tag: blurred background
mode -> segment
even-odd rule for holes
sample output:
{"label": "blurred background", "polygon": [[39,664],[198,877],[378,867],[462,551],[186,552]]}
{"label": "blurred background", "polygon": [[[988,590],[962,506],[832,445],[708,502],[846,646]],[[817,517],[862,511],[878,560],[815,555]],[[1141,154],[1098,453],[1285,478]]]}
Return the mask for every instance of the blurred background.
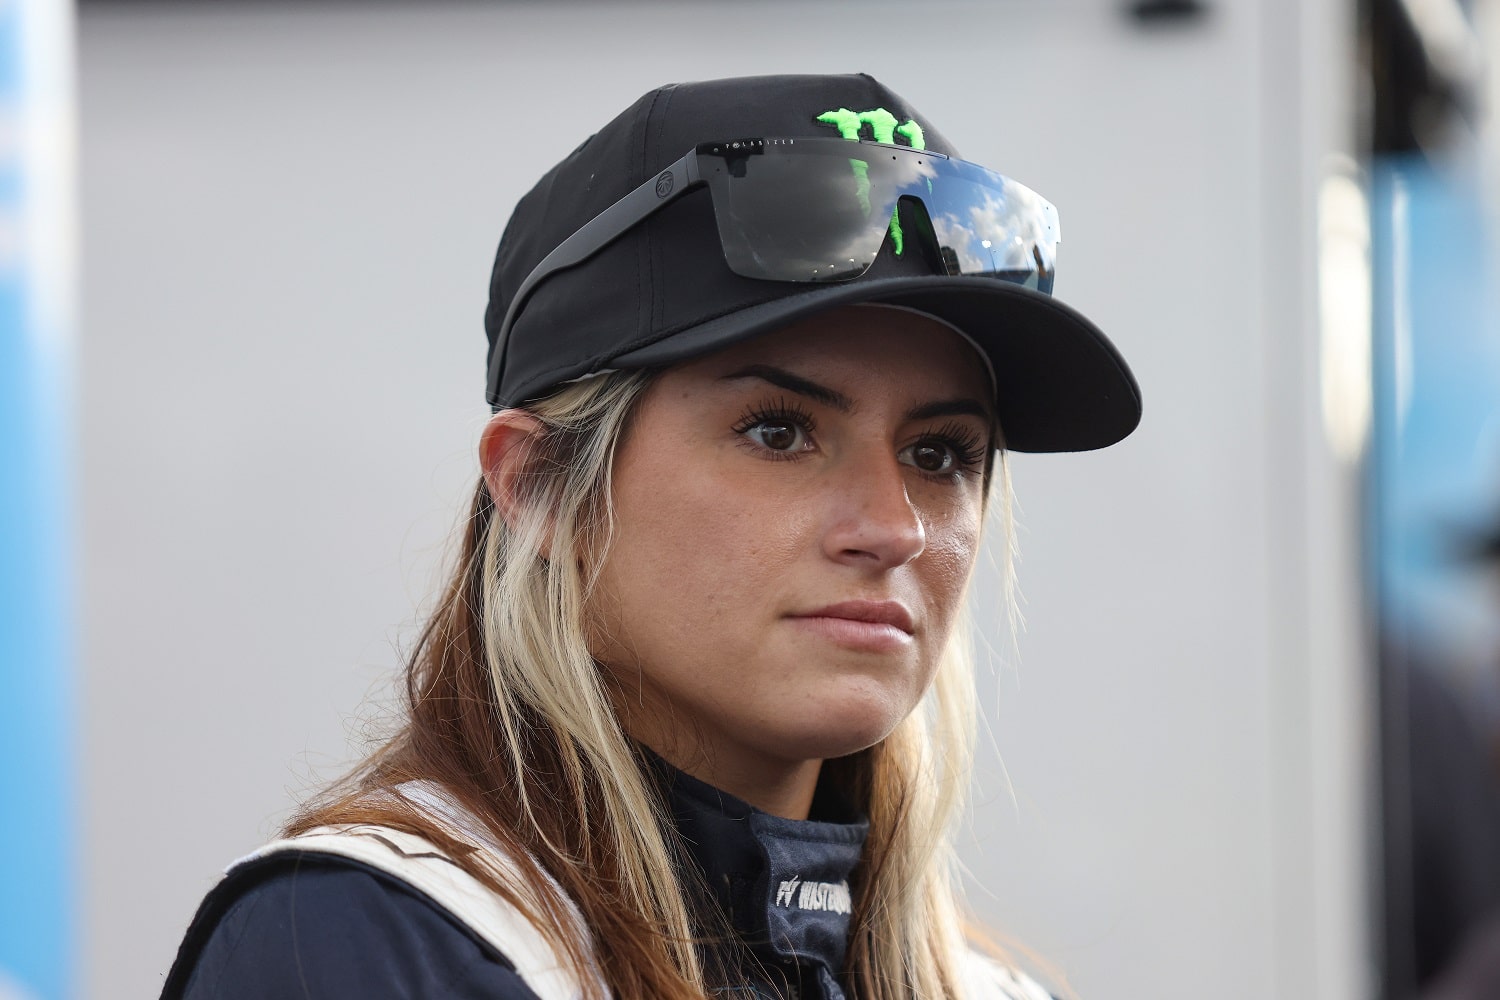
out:
{"label": "blurred background", "polygon": [[992,563],[975,581],[986,733],[962,850],[976,916],[1027,944],[1086,998],[1500,998],[1500,303],[1496,299],[1498,0],[799,0],[795,2],[62,2],[0,1],[0,1000],[154,998],[197,903],[227,864],[271,836],[298,800],[349,765],[384,729],[401,654],[423,617],[477,466],[487,280],[496,241],[514,203],[543,170],[647,89],[675,80],[770,72],[872,72],[922,109],[967,155],[1045,193],[1067,226],[1056,295],[1094,317],[1132,363],[1146,399],[1143,425],[1123,445],[1095,454],[1015,457],[1024,630],[1011,635]]}

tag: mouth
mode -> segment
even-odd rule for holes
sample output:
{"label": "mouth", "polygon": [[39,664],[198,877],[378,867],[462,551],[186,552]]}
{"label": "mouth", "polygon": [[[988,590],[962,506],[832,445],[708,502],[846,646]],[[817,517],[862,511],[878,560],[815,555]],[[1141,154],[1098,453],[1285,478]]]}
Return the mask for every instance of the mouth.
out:
{"label": "mouth", "polygon": [[898,601],[872,601],[856,600],[841,602],[790,616],[800,620],[822,620],[883,628],[900,633],[909,638],[914,632],[914,622],[911,613]]}

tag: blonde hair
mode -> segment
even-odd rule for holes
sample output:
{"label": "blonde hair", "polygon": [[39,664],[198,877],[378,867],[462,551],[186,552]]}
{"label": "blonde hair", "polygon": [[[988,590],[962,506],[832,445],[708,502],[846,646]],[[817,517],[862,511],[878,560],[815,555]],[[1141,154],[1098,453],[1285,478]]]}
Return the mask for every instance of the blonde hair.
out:
{"label": "blonde hair", "polygon": [[[543,427],[530,445],[507,518],[498,517],[484,480],[479,482],[454,573],[411,653],[407,675],[408,721],[395,738],[288,825],[289,835],[328,824],[379,822],[426,836],[474,875],[525,912],[589,980],[596,973],[621,1000],[704,997],[707,986],[679,867],[673,829],[641,755],[622,728],[585,637],[590,597],[613,531],[612,464],[652,374],[622,371],[572,384],[527,407]],[[825,764],[825,770],[870,817],[870,833],[853,880],[852,936],[845,970],[862,1000],[962,995],[957,961],[964,946],[950,835],[964,804],[974,743],[975,699],[967,614],[955,627],[924,704],[875,747]],[[438,781],[515,860],[520,877],[492,870],[470,848],[396,796],[374,794],[413,780]],[[986,495],[997,480],[1008,555],[1011,530],[1009,475],[1002,452],[997,475],[986,465]],[[581,940],[568,918],[570,903],[581,913],[589,939]]]}

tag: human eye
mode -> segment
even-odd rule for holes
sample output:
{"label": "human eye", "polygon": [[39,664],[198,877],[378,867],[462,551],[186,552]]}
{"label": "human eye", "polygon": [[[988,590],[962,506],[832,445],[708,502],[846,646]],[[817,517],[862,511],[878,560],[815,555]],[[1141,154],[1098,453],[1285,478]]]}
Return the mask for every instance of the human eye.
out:
{"label": "human eye", "polygon": [[901,461],[912,466],[929,478],[947,481],[967,473],[981,472],[986,449],[979,433],[969,426],[954,422],[924,434],[916,441],[901,450],[897,455]]}
{"label": "human eye", "polygon": [[811,435],[815,428],[813,417],[803,408],[785,400],[779,400],[771,404],[754,406],[748,408],[732,429],[744,440],[750,442],[753,449],[768,458],[779,460],[791,460],[812,449]]}

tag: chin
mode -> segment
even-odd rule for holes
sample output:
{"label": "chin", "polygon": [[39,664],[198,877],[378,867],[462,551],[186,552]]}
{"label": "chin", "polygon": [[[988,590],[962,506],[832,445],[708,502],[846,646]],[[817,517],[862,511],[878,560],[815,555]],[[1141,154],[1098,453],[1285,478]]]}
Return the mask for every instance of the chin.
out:
{"label": "chin", "polygon": [[899,710],[887,704],[876,706],[860,704],[856,701],[844,701],[834,704],[825,703],[821,710],[816,703],[809,701],[800,706],[796,718],[773,734],[773,752],[789,759],[807,760],[843,757],[865,749],[885,739],[903,720],[911,709]]}

